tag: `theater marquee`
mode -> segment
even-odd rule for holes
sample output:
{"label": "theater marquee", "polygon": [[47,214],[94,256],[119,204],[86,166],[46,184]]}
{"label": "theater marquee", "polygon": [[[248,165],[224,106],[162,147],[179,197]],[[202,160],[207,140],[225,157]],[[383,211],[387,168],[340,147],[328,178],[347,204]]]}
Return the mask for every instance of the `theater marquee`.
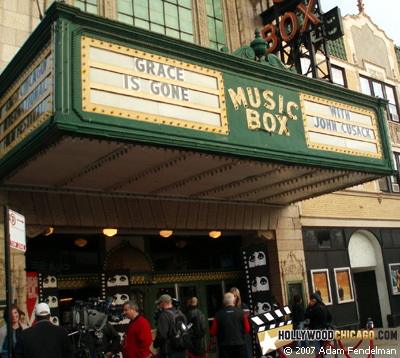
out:
{"label": "theater marquee", "polygon": [[168,125],[223,134],[228,134],[228,130],[222,73],[214,70],[177,60],[87,37],[82,37],[81,43],[82,57],[82,107],[83,111],[103,114],[151,123]]}
{"label": "theater marquee", "polygon": [[12,87],[0,100],[0,158],[4,155],[30,133],[46,120],[53,112],[53,55],[49,45],[24,72]]}
{"label": "theater marquee", "polygon": [[377,158],[383,157],[375,115],[373,111],[363,109],[301,93],[300,95],[302,107],[304,127],[306,136],[307,146],[314,149],[324,150],[354,155]]}

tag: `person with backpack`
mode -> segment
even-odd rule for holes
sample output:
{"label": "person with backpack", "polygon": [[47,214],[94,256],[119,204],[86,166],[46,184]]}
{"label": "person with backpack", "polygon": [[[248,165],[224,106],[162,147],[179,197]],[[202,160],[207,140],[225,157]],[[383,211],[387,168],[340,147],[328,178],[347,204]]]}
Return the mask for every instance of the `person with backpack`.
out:
{"label": "person with backpack", "polygon": [[246,358],[245,334],[248,334],[250,330],[250,326],[247,317],[243,310],[234,306],[234,296],[230,291],[224,295],[224,307],[216,313],[211,330],[211,334],[217,337],[218,354],[219,358]]}
{"label": "person with backpack", "polygon": [[205,317],[202,311],[198,307],[198,300],[196,297],[192,297],[188,303],[188,310],[186,313],[188,325],[192,324],[191,330],[192,334],[191,333],[192,339],[192,346],[188,351],[194,356],[200,356],[204,351],[204,337],[206,333],[206,322]]}
{"label": "person with backpack", "polygon": [[[326,306],[323,302],[320,295],[315,292],[310,295],[310,301],[305,313],[305,318],[309,319],[309,323],[308,328],[311,330],[322,330],[327,329],[330,323],[331,319],[331,315]],[[315,352],[317,357],[322,351],[320,350],[325,346],[325,341],[321,340],[314,340]],[[322,352],[321,358],[327,358],[326,352]]]}
{"label": "person with backpack", "polygon": [[158,300],[155,301],[161,311],[157,320],[157,333],[153,343],[154,348],[160,348],[159,358],[186,358],[186,350],[191,347],[191,336],[187,324],[186,316],[182,312],[172,305],[172,299],[170,295],[165,294],[160,296]]}

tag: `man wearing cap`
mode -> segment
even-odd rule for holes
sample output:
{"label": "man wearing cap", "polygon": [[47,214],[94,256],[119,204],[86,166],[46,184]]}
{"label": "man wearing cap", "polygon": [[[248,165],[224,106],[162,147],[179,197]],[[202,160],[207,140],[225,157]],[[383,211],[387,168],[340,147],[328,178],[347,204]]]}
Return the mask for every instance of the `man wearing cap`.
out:
{"label": "man wearing cap", "polygon": [[[165,294],[158,297],[160,298],[154,302],[158,305],[161,312],[157,320],[157,334],[153,344],[154,348],[160,348],[160,358],[182,358],[186,357],[186,351],[178,351],[172,346],[170,342],[171,336],[173,329],[172,329],[174,322],[174,315],[177,310],[172,304],[172,299],[170,295]],[[179,311],[184,318],[186,324],[186,317]]]}
{"label": "man wearing cap", "polygon": [[36,324],[22,332],[15,348],[15,358],[74,358],[73,346],[71,341],[68,336],[66,331],[61,327],[53,325],[49,320],[51,315],[49,306],[45,303],[39,303],[35,308]]}

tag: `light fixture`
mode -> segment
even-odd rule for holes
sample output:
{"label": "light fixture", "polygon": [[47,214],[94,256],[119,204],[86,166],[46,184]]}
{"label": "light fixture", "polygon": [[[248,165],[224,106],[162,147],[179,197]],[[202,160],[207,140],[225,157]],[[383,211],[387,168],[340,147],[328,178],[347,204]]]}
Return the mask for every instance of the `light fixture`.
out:
{"label": "light fixture", "polygon": [[64,299],[59,299],[59,302],[66,302],[71,301],[74,299],[72,298],[62,298]]}
{"label": "light fixture", "polygon": [[221,235],[221,231],[210,231],[209,234],[210,237],[214,239],[216,239],[220,237]]}
{"label": "light fixture", "polygon": [[117,234],[118,230],[113,228],[107,228],[103,229],[103,234],[109,237],[111,237]]}
{"label": "light fixture", "polygon": [[165,238],[166,238],[170,237],[173,233],[173,231],[171,230],[162,230],[159,232],[160,236],[161,236]]}
{"label": "light fixture", "polygon": [[54,232],[54,228],[52,227],[50,227],[46,229],[44,234],[46,235],[44,236],[48,236],[50,235]]}
{"label": "light fixture", "polygon": [[79,238],[74,241],[75,245],[79,247],[83,247],[87,245],[87,240],[83,238]]}

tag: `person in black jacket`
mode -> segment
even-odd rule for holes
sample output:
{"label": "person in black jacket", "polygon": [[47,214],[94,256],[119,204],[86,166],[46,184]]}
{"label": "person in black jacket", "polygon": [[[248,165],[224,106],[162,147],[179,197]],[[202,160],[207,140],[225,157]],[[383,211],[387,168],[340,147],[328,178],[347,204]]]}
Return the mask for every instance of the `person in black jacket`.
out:
{"label": "person in black jacket", "polygon": [[97,331],[89,331],[83,338],[83,342],[92,354],[94,356],[95,354],[99,355],[103,353],[105,358],[111,358],[119,352],[122,351],[121,342],[120,336],[114,327],[108,322],[107,322],[101,330],[101,334],[99,336]]}
{"label": "person in black jacket", "polygon": [[234,296],[230,291],[224,295],[224,307],[219,311],[215,315],[211,330],[211,334],[217,337],[218,350],[219,358],[246,358],[245,334],[249,333],[250,327],[246,316],[243,310],[234,306]]}
{"label": "person in black jacket", "polygon": [[73,358],[74,356],[73,346],[71,341],[68,336],[66,331],[61,327],[53,325],[50,321],[50,307],[45,303],[39,303],[35,308],[36,324],[22,332],[15,348],[15,358]]}
{"label": "person in black jacket", "polygon": [[[292,316],[293,320],[293,329],[296,330],[304,330],[305,328],[306,321],[304,308],[303,303],[301,296],[297,294],[293,298]],[[299,341],[297,342],[296,347],[297,347],[301,348],[302,344],[305,347],[310,347],[309,341],[308,340],[306,336],[304,341]]]}
{"label": "person in black jacket", "polygon": [[194,356],[200,356],[204,351],[204,338],[206,331],[206,322],[205,317],[202,311],[198,307],[198,300],[196,297],[192,297],[188,303],[188,310],[186,313],[187,321],[188,325],[193,324],[191,329],[192,333],[192,346],[188,351]]}
{"label": "person in black jacket", "polygon": [[157,322],[157,333],[153,343],[153,348],[160,348],[160,358],[186,358],[186,352],[177,350],[171,343],[171,337],[173,333],[174,317],[177,310],[184,319],[185,324],[186,322],[186,316],[175,307],[173,307],[172,302],[172,297],[167,294],[159,296],[159,299],[155,301],[161,311],[158,317]]}
{"label": "person in black jacket", "polygon": [[[243,302],[242,301],[240,292],[238,288],[236,287],[232,287],[229,292],[231,292],[234,296],[234,303],[235,307],[237,307],[243,310],[245,314],[248,319],[250,318],[250,310],[247,304]],[[248,358],[252,358],[253,356],[253,351],[251,342],[250,331],[247,335],[246,333],[245,335],[246,353],[246,357]],[[251,332],[251,327],[250,325],[250,330]]]}
{"label": "person in black jacket", "polygon": [[[310,301],[305,313],[305,317],[309,319],[309,328],[312,330],[322,330],[327,328],[328,324],[328,312],[326,307],[318,293],[312,293],[310,296]],[[325,341],[321,340],[314,340],[315,352],[316,356],[323,352],[320,350],[324,347]],[[321,358],[328,358],[324,352],[321,356]]]}

